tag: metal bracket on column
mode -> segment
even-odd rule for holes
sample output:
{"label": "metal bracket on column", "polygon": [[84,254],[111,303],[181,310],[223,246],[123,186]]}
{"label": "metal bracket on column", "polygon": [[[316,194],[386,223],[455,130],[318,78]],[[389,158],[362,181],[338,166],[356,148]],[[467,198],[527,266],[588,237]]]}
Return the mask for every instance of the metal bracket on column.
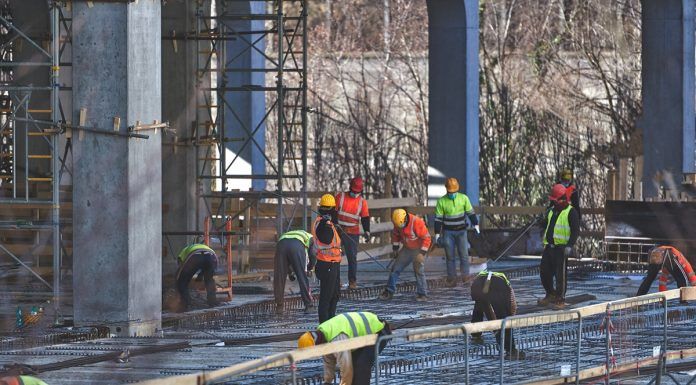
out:
{"label": "metal bracket on column", "polygon": [[153,124],[142,125],[139,121],[136,121],[136,124],[128,127],[129,132],[139,131],[146,130],[155,129],[155,130],[159,129],[163,129],[163,131],[174,131],[170,129],[170,123],[168,122],[159,123],[156,119]]}

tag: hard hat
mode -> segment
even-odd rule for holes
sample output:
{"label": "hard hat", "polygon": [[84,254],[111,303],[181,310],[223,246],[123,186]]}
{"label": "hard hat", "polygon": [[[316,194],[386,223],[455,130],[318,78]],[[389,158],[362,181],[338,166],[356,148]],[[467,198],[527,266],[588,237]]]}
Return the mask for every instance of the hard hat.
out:
{"label": "hard hat", "polygon": [[564,180],[569,181],[573,179],[573,171],[567,168],[562,170],[560,176],[561,180]]}
{"label": "hard hat", "polygon": [[566,187],[559,183],[560,184],[555,184],[552,188],[550,193],[549,198],[552,201],[557,201],[562,198],[566,198]]}
{"label": "hard hat", "polygon": [[445,184],[446,190],[449,193],[453,193],[459,191],[459,184],[457,179],[452,177],[451,177],[446,180]]}
{"label": "hard hat", "polygon": [[298,348],[301,349],[315,346],[316,336],[316,332],[304,332],[306,333],[302,334],[298,340]]}
{"label": "hard hat", "polygon": [[362,192],[363,188],[363,179],[359,177],[354,177],[350,182],[350,190],[358,193]]}
{"label": "hard hat", "polygon": [[336,204],[334,196],[330,194],[325,194],[321,197],[320,202],[320,206],[325,207],[330,207],[332,208],[336,206]]}
{"label": "hard hat", "polygon": [[407,214],[406,210],[402,209],[395,209],[392,213],[392,222],[396,228],[403,228],[406,221],[407,215]]}

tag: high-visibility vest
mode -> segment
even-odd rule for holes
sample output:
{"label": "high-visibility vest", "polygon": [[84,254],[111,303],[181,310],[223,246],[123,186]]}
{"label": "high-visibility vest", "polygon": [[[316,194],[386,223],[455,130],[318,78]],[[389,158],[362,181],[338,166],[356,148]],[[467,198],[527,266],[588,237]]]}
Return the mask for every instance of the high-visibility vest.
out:
{"label": "high-visibility vest", "polygon": [[[571,234],[570,225],[568,217],[572,206],[568,205],[564,210],[560,212],[557,218],[553,231],[553,235],[554,245],[566,245],[570,238]],[[551,219],[553,215],[553,210],[549,210],[549,213],[547,217],[547,224],[546,229],[544,233],[543,240],[543,244],[546,245],[547,243],[547,234],[549,230],[549,226]]]}
{"label": "high-visibility vest", "polygon": [[312,234],[317,250],[317,259],[326,262],[341,262],[341,241],[334,225],[330,220],[326,222],[331,228],[333,232],[333,237],[330,244],[326,244],[320,241],[316,234],[317,227],[321,221],[322,217],[317,217],[312,228]]}
{"label": "high-visibility vest", "polygon": [[203,250],[208,251],[217,257],[214,252],[211,248],[204,244],[191,244],[182,249],[178,255],[178,259],[182,262],[185,262],[188,257],[198,251]]}
{"label": "high-visibility vest", "polygon": [[338,224],[341,225],[348,234],[360,234],[359,228],[360,220],[363,216],[368,216],[369,214],[366,200],[362,196],[352,197],[343,192],[337,194],[335,198],[337,202]]}
{"label": "high-visibility vest", "polygon": [[309,248],[311,239],[313,235],[303,230],[294,230],[285,233],[280,236],[279,241],[285,239],[296,239],[302,242],[305,248]]}
{"label": "high-visibility vest", "polygon": [[351,312],[340,314],[322,323],[318,326],[317,330],[322,333],[327,341],[330,342],[341,333],[345,334],[350,338],[369,335],[378,333],[384,328],[384,324],[374,313],[368,312]]}
{"label": "high-visibility vest", "polygon": [[[696,287],[696,275],[691,265],[681,252],[675,248],[670,246],[660,246],[660,247],[668,250],[675,258],[671,260],[671,263],[675,263],[677,264],[676,268],[680,269],[684,274],[687,280],[687,285]],[[666,291],[669,273],[668,269],[663,267],[660,273],[659,280],[659,291]],[[668,258],[665,254],[665,259],[663,262],[663,266],[670,261],[665,260]]]}
{"label": "high-visibility vest", "polygon": [[[395,227],[392,232],[392,240],[393,246],[399,246],[402,242],[407,249],[421,249],[425,252],[431,247],[431,238],[424,220],[417,216],[409,213],[408,216],[408,225],[402,229]],[[423,234],[423,238],[419,237],[418,233]]]}
{"label": "high-visibility vest", "polygon": [[445,195],[437,200],[435,211],[435,221],[442,222],[446,229],[450,228],[461,227],[467,224],[467,216],[475,213],[468,197],[464,194],[457,192],[454,200]]}
{"label": "high-visibility vest", "polygon": [[490,272],[486,270],[482,270],[478,275],[479,276],[486,276],[490,273],[493,276],[503,279],[508,286],[510,286],[510,283],[508,279],[504,273],[500,272]]}

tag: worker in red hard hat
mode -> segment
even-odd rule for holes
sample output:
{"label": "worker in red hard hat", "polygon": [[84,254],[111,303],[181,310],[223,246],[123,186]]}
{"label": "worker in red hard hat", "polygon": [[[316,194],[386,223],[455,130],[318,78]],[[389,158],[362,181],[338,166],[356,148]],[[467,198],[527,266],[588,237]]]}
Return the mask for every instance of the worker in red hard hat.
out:
{"label": "worker in red hard hat", "polygon": [[551,305],[555,310],[565,309],[565,297],[567,286],[567,259],[571,255],[579,234],[580,220],[578,213],[569,202],[566,189],[562,184],[555,184],[552,189],[549,196],[552,205],[546,213],[545,229],[543,233],[543,239],[544,249],[540,266],[540,277],[546,294],[544,298],[538,301],[538,305]]}
{"label": "worker in red hard hat", "polygon": [[362,195],[363,189],[363,179],[359,177],[355,177],[350,182],[350,187],[348,192],[341,192],[335,195],[336,207],[338,214],[338,224],[342,230],[341,236],[348,263],[348,276],[349,288],[353,289],[357,289],[357,257],[360,229],[361,225],[366,242],[370,240],[370,224],[369,211],[367,201]]}

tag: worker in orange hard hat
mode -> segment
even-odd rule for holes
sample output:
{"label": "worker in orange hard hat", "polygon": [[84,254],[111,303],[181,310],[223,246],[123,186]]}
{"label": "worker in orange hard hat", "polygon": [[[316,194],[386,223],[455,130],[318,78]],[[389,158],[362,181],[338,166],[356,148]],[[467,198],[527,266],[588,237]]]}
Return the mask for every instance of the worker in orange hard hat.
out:
{"label": "worker in orange hard hat", "polygon": [[456,178],[447,178],[445,185],[447,194],[437,200],[435,211],[435,243],[445,249],[447,272],[447,282],[450,287],[456,286],[456,259],[459,258],[462,277],[465,282],[468,278],[470,273],[468,248],[467,229],[470,223],[477,233],[480,234],[478,220],[468,196],[459,192],[459,184]]}
{"label": "worker in orange hard hat", "polygon": [[567,287],[567,259],[571,254],[579,233],[580,221],[578,213],[568,201],[566,189],[562,184],[555,184],[552,189],[549,196],[552,205],[546,214],[546,223],[543,238],[544,249],[540,266],[540,277],[546,293],[545,297],[538,301],[538,305],[549,305],[558,310],[565,308],[565,295]]}
{"label": "worker in orange hard hat", "polygon": [[319,214],[312,227],[312,237],[316,247],[316,258],[315,273],[320,282],[320,291],[318,307],[318,314],[319,322],[323,322],[335,316],[337,304],[340,292],[340,264],[342,256],[342,241],[336,228],[336,218],[337,218],[335,197],[331,194],[324,194],[321,198],[319,208]]}
{"label": "worker in orange hard hat", "polygon": [[31,376],[23,375],[17,376],[0,377],[0,385],[48,385],[43,381],[35,377]]}
{"label": "worker in orange hard hat", "polygon": [[557,184],[562,184],[566,188],[566,192],[567,198],[570,203],[578,213],[581,218],[580,199],[580,192],[574,180],[573,171],[569,168],[565,168],[561,170]]}
{"label": "worker in orange hard hat", "polygon": [[370,221],[368,204],[366,199],[362,196],[363,188],[363,179],[359,177],[355,177],[350,182],[350,187],[348,192],[341,192],[335,195],[338,223],[342,230],[341,234],[344,248],[348,262],[348,276],[349,288],[353,289],[357,289],[357,257],[360,229],[360,225],[362,227],[366,241],[370,241]]}
{"label": "worker in orange hard hat", "polygon": [[648,254],[648,262],[649,262],[647,274],[640,287],[636,295],[638,296],[647,294],[653,282],[659,273],[659,291],[667,291],[668,275],[671,275],[676,283],[678,288],[692,286],[696,287],[696,275],[690,263],[679,250],[671,246],[662,245],[652,248]]}

